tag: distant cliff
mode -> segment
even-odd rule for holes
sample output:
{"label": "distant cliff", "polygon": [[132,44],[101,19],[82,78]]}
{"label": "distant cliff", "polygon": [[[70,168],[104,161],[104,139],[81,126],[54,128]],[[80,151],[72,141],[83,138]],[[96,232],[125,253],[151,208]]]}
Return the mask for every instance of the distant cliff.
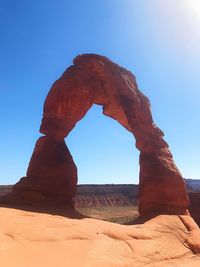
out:
{"label": "distant cliff", "polygon": [[200,179],[184,179],[186,184],[186,188],[188,192],[200,192]]}
{"label": "distant cliff", "polygon": [[77,195],[75,198],[75,206],[79,208],[86,207],[90,208],[95,207],[97,208],[103,206],[130,206],[134,205],[137,206],[138,196],[138,185],[128,184],[121,184],[117,185],[111,184],[106,184],[104,185],[78,185],[77,191]]}
{"label": "distant cliff", "polygon": [[[131,205],[137,206],[138,202],[138,185],[130,184],[101,184],[103,185],[95,184],[86,184],[82,185],[77,185],[77,194],[74,199],[76,208],[98,208],[108,206],[113,206],[111,207],[120,206],[133,206]],[[196,193],[200,192],[200,180],[185,179],[186,187],[188,192]],[[12,185],[2,185],[0,188],[0,196],[4,195],[12,191]],[[191,202],[194,202],[193,198]]]}

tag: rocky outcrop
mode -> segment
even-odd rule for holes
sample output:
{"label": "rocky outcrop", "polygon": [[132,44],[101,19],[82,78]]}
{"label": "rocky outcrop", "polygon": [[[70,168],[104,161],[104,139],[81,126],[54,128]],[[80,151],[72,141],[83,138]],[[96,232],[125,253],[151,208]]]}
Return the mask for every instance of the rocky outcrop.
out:
{"label": "rocky outcrop", "polygon": [[151,113],[149,100],[138,88],[134,75],[130,72],[106,58],[102,56],[91,54],[87,54],[75,57],[74,62],[53,85],[46,99],[44,106],[44,112],[40,132],[46,136],[39,139],[37,143],[31,159],[27,173],[27,177],[22,179],[14,188],[14,192],[20,194],[26,191],[38,191],[45,195],[64,195],[70,198],[75,195],[77,178],[76,173],[76,169],[69,151],[64,143],[64,139],[75,126],[78,121],[81,120],[93,104],[103,105],[103,114],[116,120],[135,136],[136,142],[136,146],[140,151],[140,165],[139,208],[140,214],[146,214],[150,212],[165,213],[185,213],[188,206],[188,199],[182,177],[173,160],[167,144],[163,139],[163,132],[154,124]]}
{"label": "rocky outcrop", "polygon": [[41,192],[46,195],[66,195],[72,197],[76,194],[77,174],[77,170],[76,166],[73,161],[72,157],[64,141],[65,140],[55,140],[50,137],[46,136],[47,137],[40,137],[37,142],[32,156],[30,162],[27,172],[28,180],[26,177],[21,179],[14,187],[14,191],[34,191]]}
{"label": "rocky outcrop", "polygon": [[191,215],[195,221],[198,225],[200,228],[200,192],[188,192],[189,197],[191,205],[190,206],[189,210]]}

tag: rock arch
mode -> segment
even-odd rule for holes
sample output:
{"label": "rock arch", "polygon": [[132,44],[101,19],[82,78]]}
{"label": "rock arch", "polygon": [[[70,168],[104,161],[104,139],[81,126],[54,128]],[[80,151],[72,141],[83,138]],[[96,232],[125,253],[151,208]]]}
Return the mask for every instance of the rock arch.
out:
{"label": "rock arch", "polygon": [[116,120],[135,136],[137,148],[140,152],[139,214],[146,214],[150,212],[185,213],[188,206],[188,199],[182,177],[174,162],[167,144],[163,139],[163,132],[154,124],[151,113],[149,100],[138,88],[134,75],[129,71],[114,63],[105,57],[93,54],[85,54],[76,57],[73,63],[53,85],[49,92],[44,104],[44,112],[42,121],[40,131],[45,136],[40,137],[37,142],[27,170],[27,177],[22,178],[14,187],[14,192],[29,196],[35,192],[49,196],[55,196],[70,202],[72,198],[76,193],[77,175],[77,171],[76,166],[66,145],[64,139],[75,126],[83,117],[93,104],[98,104],[103,106],[103,114]]}

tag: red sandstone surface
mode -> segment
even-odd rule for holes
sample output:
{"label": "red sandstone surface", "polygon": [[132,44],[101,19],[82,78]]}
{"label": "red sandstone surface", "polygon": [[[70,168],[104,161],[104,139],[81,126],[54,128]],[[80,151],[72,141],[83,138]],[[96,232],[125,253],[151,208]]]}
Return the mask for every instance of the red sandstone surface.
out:
{"label": "red sandstone surface", "polygon": [[142,224],[126,226],[89,218],[77,219],[72,219],[60,216],[25,211],[5,208],[0,208],[0,252],[1,266],[10,267],[40,267],[38,266],[53,267],[57,266],[62,267],[68,266],[73,267],[140,267],[144,266],[157,267],[175,266],[178,267],[200,267],[200,257],[197,255],[200,250],[200,242],[199,229],[189,216],[165,215],[158,216]]}
{"label": "red sandstone surface", "polygon": [[189,192],[188,195],[189,193],[190,204],[191,202],[190,211],[191,215],[195,221],[199,226],[200,228],[200,192],[196,193],[198,192]]}

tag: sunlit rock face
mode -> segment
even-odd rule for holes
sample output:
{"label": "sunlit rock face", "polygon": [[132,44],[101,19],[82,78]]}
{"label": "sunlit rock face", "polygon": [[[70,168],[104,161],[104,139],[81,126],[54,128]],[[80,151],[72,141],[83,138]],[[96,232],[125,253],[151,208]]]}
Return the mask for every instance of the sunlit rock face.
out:
{"label": "sunlit rock face", "polygon": [[76,57],[73,63],[53,85],[48,94],[44,104],[44,112],[40,132],[45,135],[37,141],[36,146],[31,159],[27,173],[27,177],[23,179],[15,185],[14,192],[34,191],[38,191],[42,194],[55,195],[64,195],[72,198],[75,194],[76,190],[77,174],[75,165],[69,151],[64,143],[64,139],[75,126],[78,121],[82,119],[93,104],[98,104],[103,106],[103,114],[116,120],[135,136],[136,146],[140,153],[140,158],[139,211],[141,215],[153,212],[160,213],[185,213],[188,206],[188,199],[182,177],[173,160],[167,144],[163,139],[163,132],[154,124],[151,113],[149,100],[138,88],[134,75],[129,71],[114,63],[107,58],[102,56],[91,54],[85,54]]}
{"label": "sunlit rock face", "polygon": [[30,162],[27,172],[27,177],[30,179],[24,178],[19,182],[15,186],[15,190],[27,190],[41,192],[47,195],[66,195],[66,188],[67,190],[67,196],[72,197],[76,194],[77,176],[77,170],[76,166],[73,161],[72,157],[66,145],[64,140],[57,140],[53,139],[47,135],[39,138],[37,142],[32,156]]}

